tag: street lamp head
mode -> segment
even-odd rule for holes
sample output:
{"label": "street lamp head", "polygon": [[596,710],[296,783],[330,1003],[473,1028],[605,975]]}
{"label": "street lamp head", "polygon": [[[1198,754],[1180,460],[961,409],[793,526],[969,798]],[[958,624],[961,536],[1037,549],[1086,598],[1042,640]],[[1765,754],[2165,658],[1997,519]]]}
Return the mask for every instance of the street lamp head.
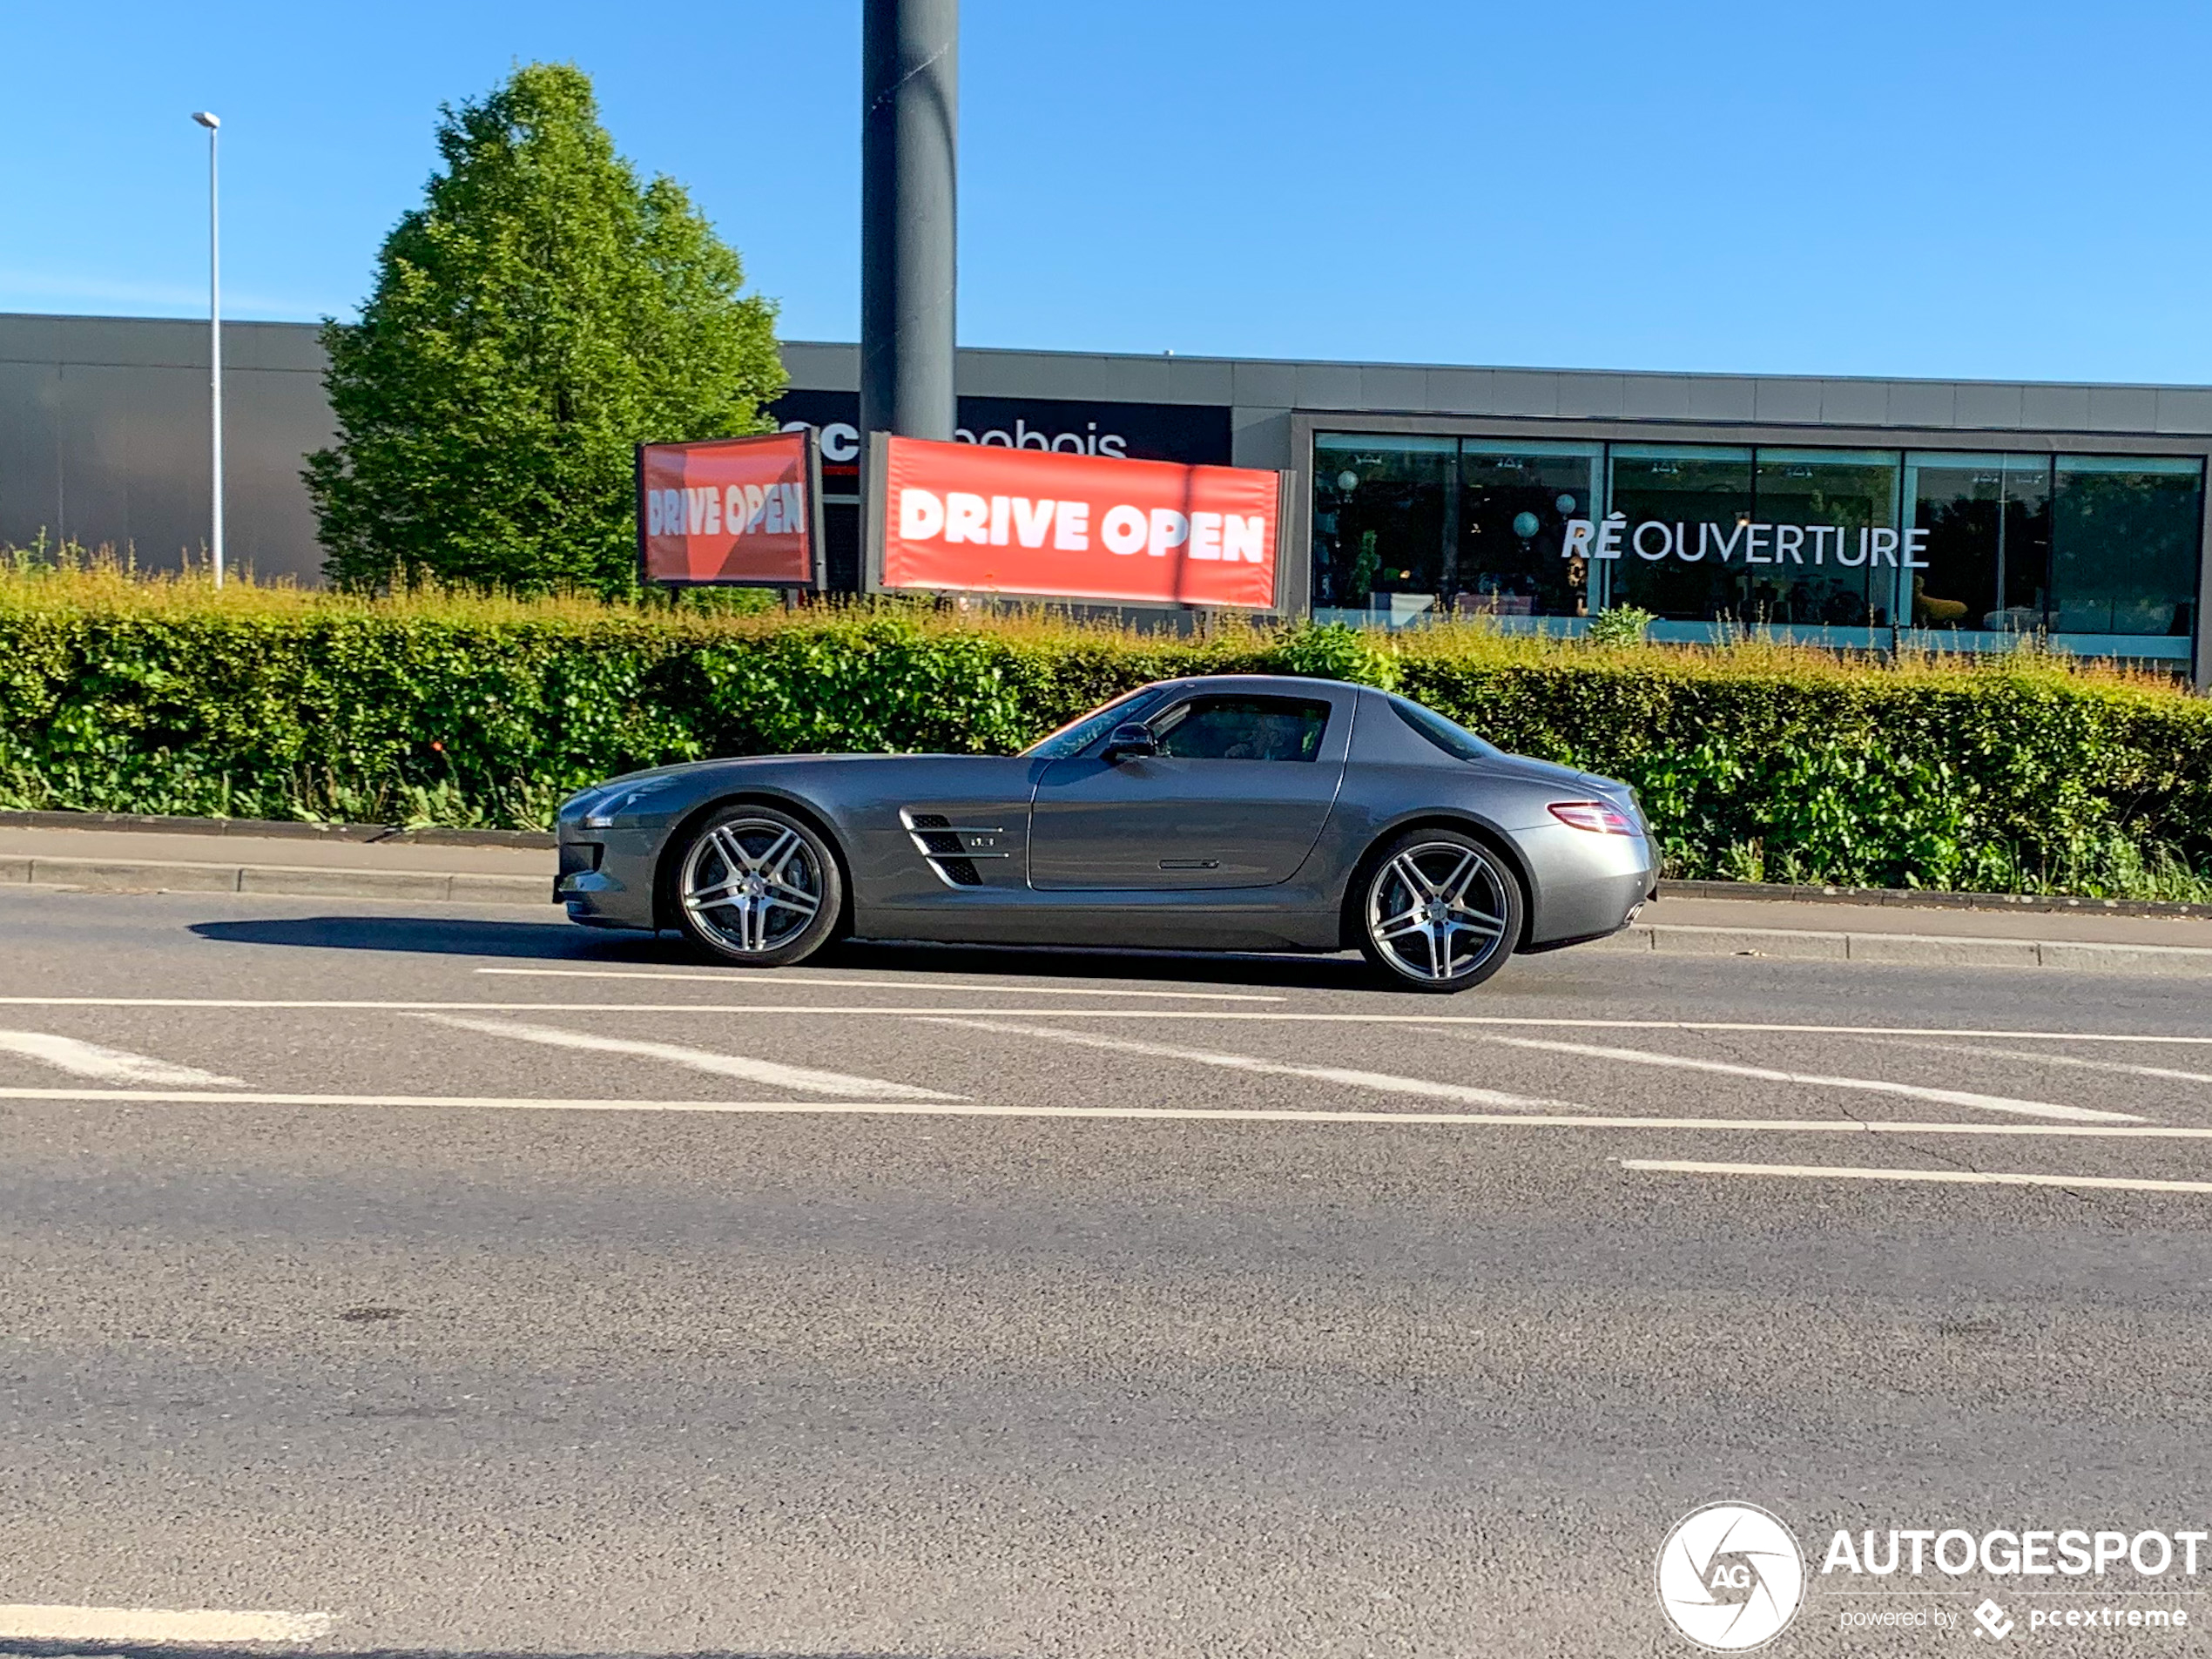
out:
{"label": "street lamp head", "polygon": [[212,131],[219,128],[220,125],[219,118],[212,111],[202,111],[192,112],[192,118],[197,123]]}

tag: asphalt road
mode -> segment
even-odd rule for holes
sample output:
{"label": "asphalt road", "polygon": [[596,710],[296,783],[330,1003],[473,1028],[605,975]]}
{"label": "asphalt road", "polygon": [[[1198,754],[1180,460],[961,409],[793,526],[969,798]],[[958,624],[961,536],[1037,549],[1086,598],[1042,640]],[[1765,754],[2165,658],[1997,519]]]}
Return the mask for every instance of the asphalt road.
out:
{"label": "asphalt road", "polygon": [[[1570,952],[1521,960],[1481,992],[1442,1001],[1370,989],[1357,962],[867,948],[771,977],[699,966],[664,942],[594,936],[530,910],[17,892],[0,902],[0,1652],[128,1652],[289,1632],[316,1653],[1069,1656],[1688,1654],[1652,1589],[1662,1540],[1700,1503],[1736,1499],[1772,1510],[1804,1548],[1809,1588],[1773,1654],[1970,1652],[1986,1596],[2035,1653],[2195,1652],[2212,1623],[2212,1548],[2202,1575],[1852,1577],[1819,1570],[1838,1528],[2182,1530],[2211,1525],[2212,1011],[2194,981]],[[2037,1608],[2182,1609],[2188,1629],[2030,1630]],[[1953,1628],[1840,1628],[1867,1608],[1951,1618]],[[263,1618],[161,1625],[151,1609]]]}

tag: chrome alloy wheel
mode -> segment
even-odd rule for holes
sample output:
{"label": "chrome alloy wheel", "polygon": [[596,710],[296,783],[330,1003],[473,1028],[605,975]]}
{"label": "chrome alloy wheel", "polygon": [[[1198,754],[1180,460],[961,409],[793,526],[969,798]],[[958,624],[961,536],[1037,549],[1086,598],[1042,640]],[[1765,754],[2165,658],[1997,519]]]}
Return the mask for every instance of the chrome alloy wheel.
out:
{"label": "chrome alloy wheel", "polygon": [[1440,840],[1407,845],[1386,860],[1370,880],[1366,911],[1367,934],[1375,949],[1408,979],[1437,985],[1459,981],[1476,972],[1508,945],[1506,934],[1513,907],[1506,884],[1509,880],[1484,853],[1462,842]]}
{"label": "chrome alloy wheel", "polygon": [[680,872],[678,891],[681,905],[696,927],[729,953],[765,955],[785,948],[804,933],[821,911],[825,889],[824,873],[816,853],[806,840],[786,824],[766,819],[739,818],[710,827],[689,848]]}

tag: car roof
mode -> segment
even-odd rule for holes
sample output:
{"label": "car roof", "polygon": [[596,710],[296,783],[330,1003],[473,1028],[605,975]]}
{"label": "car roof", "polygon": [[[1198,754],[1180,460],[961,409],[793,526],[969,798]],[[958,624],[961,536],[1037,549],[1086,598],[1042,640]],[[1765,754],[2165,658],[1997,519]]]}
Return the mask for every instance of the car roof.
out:
{"label": "car roof", "polygon": [[1148,689],[1310,697],[1317,693],[1355,694],[1363,688],[1352,683],[1306,677],[1251,673],[1192,676],[1156,682]]}

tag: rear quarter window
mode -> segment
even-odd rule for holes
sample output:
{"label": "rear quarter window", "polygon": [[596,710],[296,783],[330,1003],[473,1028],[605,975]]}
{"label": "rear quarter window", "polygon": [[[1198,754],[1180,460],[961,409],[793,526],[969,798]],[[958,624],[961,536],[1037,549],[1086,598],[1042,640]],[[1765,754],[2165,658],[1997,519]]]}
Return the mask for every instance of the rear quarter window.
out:
{"label": "rear quarter window", "polygon": [[1393,695],[1387,700],[1393,711],[1401,722],[1434,747],[1456,759],[1468,760],[1492,758],[1503,752],[1447,718],[1411,700]]}

